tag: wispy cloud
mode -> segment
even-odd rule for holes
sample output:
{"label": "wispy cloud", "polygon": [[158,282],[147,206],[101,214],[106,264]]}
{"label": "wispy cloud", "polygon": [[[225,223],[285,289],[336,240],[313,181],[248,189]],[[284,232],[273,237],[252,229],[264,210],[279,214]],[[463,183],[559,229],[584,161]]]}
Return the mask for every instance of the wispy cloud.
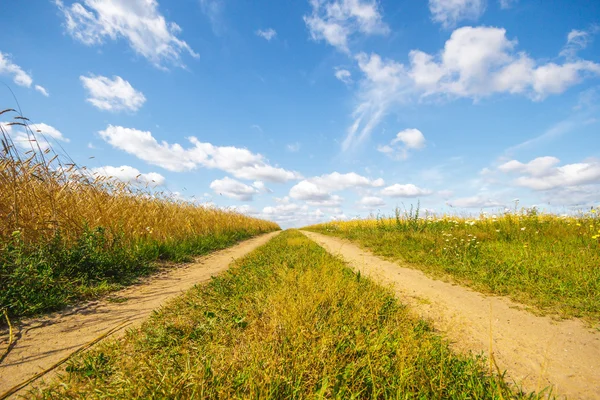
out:
{"label": "wispy cloud", "polygon": [[193,57],[199,57],[188,44],[177,36],[183,31],[175,22],[168,22],[158,9],[158,2],[154,0],[85,0],[81,2],[74,2],[69,6],[64,4],[63,0],[55,0],[55,3],[63,14],[65,19],[65,29],[73,38],[88,46],[103,44],[107,40],[125,39],[135,53],[145,58],[158,68],[166,68],[169,64],[180,67],[185,66],[181,59],[182,53],[187,53]]}
{"label": "wispy cloud", "polygon": [[[17,85],[29,88],[33,85],[33,79],[30,74],[24,71],[20,66],[13,62],[11,55],[0,51],[0,75],[5,75],[10,77],[13,81]],[[49,96],[47,90],[43,87],[39,85],[35,85],[34,88],[43,95],[47,97]]]}

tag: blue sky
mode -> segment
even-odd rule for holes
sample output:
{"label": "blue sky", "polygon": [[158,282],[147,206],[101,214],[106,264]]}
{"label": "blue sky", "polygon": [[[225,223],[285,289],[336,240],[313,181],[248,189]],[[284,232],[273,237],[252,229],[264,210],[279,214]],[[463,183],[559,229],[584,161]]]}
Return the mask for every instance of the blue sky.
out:
{"label": "blue sky", "polygon": [[[23,14],[1,13],[0,80],[12,89],[23,112],[56,149],[59,145],[77,162],[102,175],[147,182],[185,199],[227,207],[290,226],[383,213],[419,202],[423,208],[441,213],[492,213],[514,205],[533,206],[559,213],[600,203],[600,3],[584,0],[537,2],[522,0],[431,0],[427,1],[321,0],[292,1],[163,0],[39,0]],[[17,106],[9,89],[2,85],[0,96],[3,109]],[[22,131],[5,126],[17,144],[25,145]]]}

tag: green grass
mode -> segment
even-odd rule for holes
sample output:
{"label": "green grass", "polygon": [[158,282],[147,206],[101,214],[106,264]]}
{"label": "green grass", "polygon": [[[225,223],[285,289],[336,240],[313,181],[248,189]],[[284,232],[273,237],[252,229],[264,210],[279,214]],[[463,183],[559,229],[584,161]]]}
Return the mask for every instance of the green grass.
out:
{"label": "green grass", "polygon": [[174,300],[157,312],[140,328],[129,331],[123,339],[109,341],[78,357],[67,366],[67,372],[42,392],[34,393],[41,398],[106,398],[129,399],[136,398],[205,399],[251,398],[255,399],[318,398],[428,399],[437,398],[478,399],[520,398],[499,377],[487,374],[487,364],[482,357],[453,354],[444,341],[395,299],[392,292],[354,273],[339,259],[334,257],[296,231],[286,231],[235,264],[232,268],[206,285],[196,287]]}
{"label": "green grass", "polygon": [[58,234],[49,244],[26,244],[16,232],[11,241],[0,247],[0,279],[2,283],[0,293],[0,310],[6,309],[12,318],[19,318],[56,310],[85,299],[94,298],[133,283],[141,276],[145,276],[157,271],[161,261],[189,261],[193,257],[227,247],[261,232],[257,230],[239,230],[215,234],[191,236],[187,239],[180,239],[169,241],[147,240],[138,240],[134,243],[120,240],[119,236],[109,235],[100,227],[93,230],[86,229],[80,238],[74,245],[66,246]]}
{"label": "green grass", "polygon": [[574,217],[561,217],[550,215],[539,215],[534,209],[516,213],[509,213],[495,217],[488,215],[473,219],[450,217],[419,218],[417,213],[412,212],[407,216],[357,221],[327,223],[306,228],[316,232],[351,240],[381,256],[403,263],[437,277],[445,277],[483,292],[508,296],[539,311],[565,317],[582,317],[591,322],[597,322],[600,317],[600,219],[596,210]]}

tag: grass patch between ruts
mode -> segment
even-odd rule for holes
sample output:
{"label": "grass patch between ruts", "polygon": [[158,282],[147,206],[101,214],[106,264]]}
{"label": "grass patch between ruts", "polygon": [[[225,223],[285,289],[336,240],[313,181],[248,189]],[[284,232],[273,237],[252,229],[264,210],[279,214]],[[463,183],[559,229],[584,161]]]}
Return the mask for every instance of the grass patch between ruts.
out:
{"label": "grass patch between ruts", "polygon": [[235,264],[232,268],[206,285],[196,287],[171,302],[155,314],[141,328],[130,331],[123,339],[110,341],[79,357],[68,366],[66,374],[38,396],[48,398],[277,398],[388,398],[411,399],[448,398],[471,399],[509,398],[515,395],[499,377],[487,375],[483,358],[457,355],[422,321],[416,318],[395,299],[391,291],[355,274],[342,262],[296,231],[286,231]]}

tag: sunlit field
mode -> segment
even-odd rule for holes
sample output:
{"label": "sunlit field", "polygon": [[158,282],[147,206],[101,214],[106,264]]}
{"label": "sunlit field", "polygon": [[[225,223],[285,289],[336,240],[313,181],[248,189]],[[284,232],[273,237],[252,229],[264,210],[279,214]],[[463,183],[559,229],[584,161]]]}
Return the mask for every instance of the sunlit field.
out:
{"label": "sunlit field", "polygon": [[392,291],[354,273],[341,261],[296,231],[286,231],[236,263],[232,268],[206,285],[195,287],[163,308],[139,329],[131,330],[123,340],[107,342],[70,362],[65,373],[42,392],[36,393],[39,398],[179,398],[224,399],[228,398],[279,399],[295,398],[380,399],[416,399],[465,398],[482,399],[537,398],[520,394],[517,388],[508,386],[498,374],[491,373],[484,359],[470,355],[458,355],[423,321],[417,318],[394,298]]}
{"label": "sunlit field", "polygon": [[[65,156],[60,157],[47,146],[42,133],[34,132],[26,125],[27,120],[17,116],[12,126],[26,131],[29,137],[28,143],[15,145],[1,124],[0,176],[0,274],[2,285],[0,292],[0,312],[5,309],[10,316],[30,315],[59,308],[75,300],[97,295],[133,282],[139,275],[146,275],[158,269],[157,261],[188,261],[193,256],[228,246],[240,240],[262,233],[279,229],[276,224],[212,207],[207,207],[180,199],[160,191],[150,182],[122,182],[110,177],[91,174],[86,168],[77,166]],[[7,109],[1,117],[5,120],[17,114]]]}
{"label": "sunlit field", "polygon": [[582,317],[595,322],[600,316],[600,209],[583,211],[576,215],[561,215],[541,214],[535,208],[496,214],[485,213],[473,218],[461,218],[449,215],[419,215],[419,208],[402,213],[398,209],[394,216],[342,222],[333,222],[310,226],[308,230],[352,240],[378,254],[422,270],[431,275],[451,279],[483,292],[506,295],[539,311],[567,317]]}

